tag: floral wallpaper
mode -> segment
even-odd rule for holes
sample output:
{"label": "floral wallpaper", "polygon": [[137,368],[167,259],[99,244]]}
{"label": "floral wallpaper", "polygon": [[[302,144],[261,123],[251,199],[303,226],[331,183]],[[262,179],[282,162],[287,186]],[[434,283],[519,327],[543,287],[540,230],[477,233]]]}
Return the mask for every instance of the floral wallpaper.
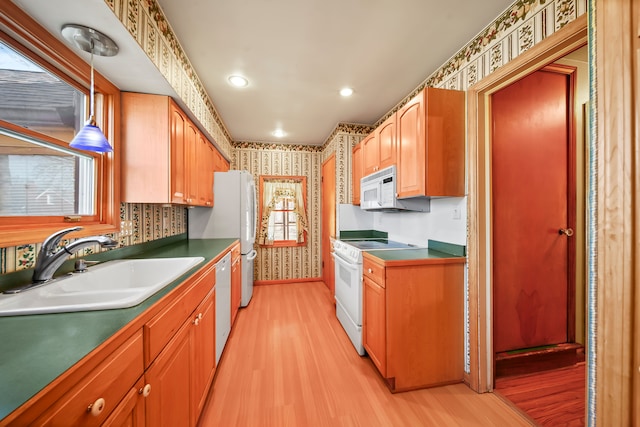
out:
{"label": "floral wallpaper", "polygon": [[375,126],[379,125],[412,98],[426,86],[460,90],[465,90],[532,47],[564,26],[587,12],[587,0],[517,0],[503,13],[453,56],[391,110],[377,121]]}
{"label": "floral wallpaper", "polygon": [[[174,206],[143,204],[132,204],[122,203],[120,207],[120,221],[131,221],[131,232],[128,236],[124,232],[107,234],[111,238],[117,239],[122,247],[151,241],[180,234],[187,232],[187,220],[186,209],[181,206]],[[5,274],[35,267],[36,256],[41,247],[42,242],[38,242],[14,247],[0,248],[0,274]],[[79,257],[108,250],[102,248],[98,245],[94,245],[74,254],[70,258]],[[61,245],[65,245],[74,240],[61,240]]]}
{"label": "floral wallpaper", "polygon": [[155,0],[104,0],[107,4],[173,88],[206,131],[219,149],[229,158],[232,150],[231,145],[232,138],[221,119],[212,101],[192,66],[158,4]]}

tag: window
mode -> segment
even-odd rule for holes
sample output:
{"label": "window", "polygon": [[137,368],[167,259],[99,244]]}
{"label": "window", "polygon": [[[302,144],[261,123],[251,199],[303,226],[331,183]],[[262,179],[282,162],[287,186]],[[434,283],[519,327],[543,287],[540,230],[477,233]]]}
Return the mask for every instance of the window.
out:
{"label": "window", "polygon": [[115,119],[120,112],[115,110],[120,91],[97,72],[95,81],[96,95],[96,120],[114,148],[114,152],[102,154],[71,149],[68,144],[87,119],[90,65],[14,6],[0,7],[1,22],[9,22],[23,46],[0,30],[0,174],[0,247],[39,242],[54,231],[79,224],[84,230],[75,236],[118,232],[119,216],[119,191],[115,176],[118,138]]}
{"label": "window", "polygon": [[[84,122],[86,99],[85,94],[0,41],[0,120],[15,125],[10,128],[7,124],[0,126],[0,216],[94,215],[95,187],[94,159],[90,156],[64,148],[65,143],[70,142]],[[33,131],[27,134],[24,129]]]}
{"label": "window", "polygon": [[296,246],[305,244],[308,227],[306,211],[306,177],[268,176],[260,176],[260,183],[260,221],[259,244],[277,246]]}

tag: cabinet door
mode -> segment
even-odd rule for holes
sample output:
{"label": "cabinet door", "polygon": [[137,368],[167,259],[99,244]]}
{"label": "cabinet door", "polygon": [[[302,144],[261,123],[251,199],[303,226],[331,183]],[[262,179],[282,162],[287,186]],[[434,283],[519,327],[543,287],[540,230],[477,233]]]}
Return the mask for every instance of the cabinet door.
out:
{"label": "cabinet door", "polygon": [[396,115],[394,114],[378,127],[375,132],[379,147],[379,170],[390,166],[396,164]]}
{"label": "cabinet door", "polygon": [[213,194],[214,164],[213,152],[214,148],[202,134],[199,134],[198,143],[198,149],[197,162],[198,166],[197,170],[198,180],[198,205],[202,206],[211,207],[213,206]]}
{"label": "cabinet door", "polygon": [[145,385],[142,377],[140,379],[100,427],[145,427]]}
{"label": "cabinet door", "polygon": [[215,291],[212,291],[194,313],[191,321],[190,334],[192,369],[191,375],[192,383],[191,397],[192,407],[192,425],[196,425],[199,416],[205,404],[210,385],[211,385],[215,371],[215,314],[214,309]]}
{"label": "cabinet door", "polygon": [[198,202],[198,162],[197,158],[198,152],[198,132],[195,126],[187,119],[185,130],[185,154],[186,162],[184,171],[187,183],[187,193],[186,202],[190,205],[196,205]]}
{"label": "cabinet door", "polygon": [[362,148],[362,143],[358,143],[353,149],[352,154],[352,186],[353,190],[352,197],[352,201],[353,205],[360,205],[360,181],[363,176]]}
{"label": "cabinet door", "polygon": [[186,162],[185,153],[185,137],[186,117],[176,106],[172,104],[171,109],[171,132],[170,136],[171,152],[170,166],[171,192],[171,203],[186,204],[187,198],[187,183],[185,175]]}
{"label": "cabinet door", "polygon": [[423,130],[424,120],[423,91],[398,110],[396,117],[397,125],[397,161],[398,165],[397,172],[397,189],[398,197],[407,197],[425,195],[426,143]]}
{"label": "cabinet door", "polygon": [[143,374],[142,339],[142,333],[137,333],[99,364],[89,375],[63,395],[34,422],[29,424],[33,425],[62,426],[76,425],[81,426],[100,426],[127,395],[131,388]]}
{"label": "cabinet door", "polygon": [[190,331],[190,321],[181,328],[148,369],[145,374],[147,381],[152,386],[152,391],[146,401],[146,418],[148,426],[191,426],[191,420],[190,378],[191,372]]}
{"label": "cabinet door", "polygon": [[363,277],[363,344],[369,356],[379,370],[383,377],[386,377],[387,366],[386,351],[386,296],[385,289],[367,277]]}
{"label": "cabinet door", "polygon": [[368,175],[378,170],[380,159],[380,154],[378,141],[375,137],[375,132],[373,132],[365,138],[361,143],[363,152],[362,156],[363,162],[363,176]]}

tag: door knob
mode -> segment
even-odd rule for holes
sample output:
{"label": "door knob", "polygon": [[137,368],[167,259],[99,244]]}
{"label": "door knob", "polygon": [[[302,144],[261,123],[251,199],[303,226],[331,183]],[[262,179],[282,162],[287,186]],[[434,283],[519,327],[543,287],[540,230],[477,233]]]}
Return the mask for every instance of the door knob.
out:
{"label": "door knob", "polygon": [[565,234],[563,235],[569,236],[567,237],[573,236],[574,232],[572,228],[568,228],[564,229],[560,228],[562,229],[559,229],[559,234],[561,235]]}

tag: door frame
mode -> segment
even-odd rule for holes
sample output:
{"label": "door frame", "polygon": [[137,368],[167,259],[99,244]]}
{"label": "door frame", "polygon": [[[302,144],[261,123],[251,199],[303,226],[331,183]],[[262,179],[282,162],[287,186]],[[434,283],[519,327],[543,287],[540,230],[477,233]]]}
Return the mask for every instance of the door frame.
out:
{"label": "door frame", "polygon": [[492,300],[492,267],[491,168],[490,164],[491,152],[491,118],[490,99],[492,94],[525,76],[561,58],[574,50],[587,44],[587,16],[583,15],[570,23],[529,50],[492,73],[468,89],[467,102],[468,214],[468,243],[469,355],[470,372],[465,374],[465,380],[473,390],[480,392],[492,391],[493,385]]}

